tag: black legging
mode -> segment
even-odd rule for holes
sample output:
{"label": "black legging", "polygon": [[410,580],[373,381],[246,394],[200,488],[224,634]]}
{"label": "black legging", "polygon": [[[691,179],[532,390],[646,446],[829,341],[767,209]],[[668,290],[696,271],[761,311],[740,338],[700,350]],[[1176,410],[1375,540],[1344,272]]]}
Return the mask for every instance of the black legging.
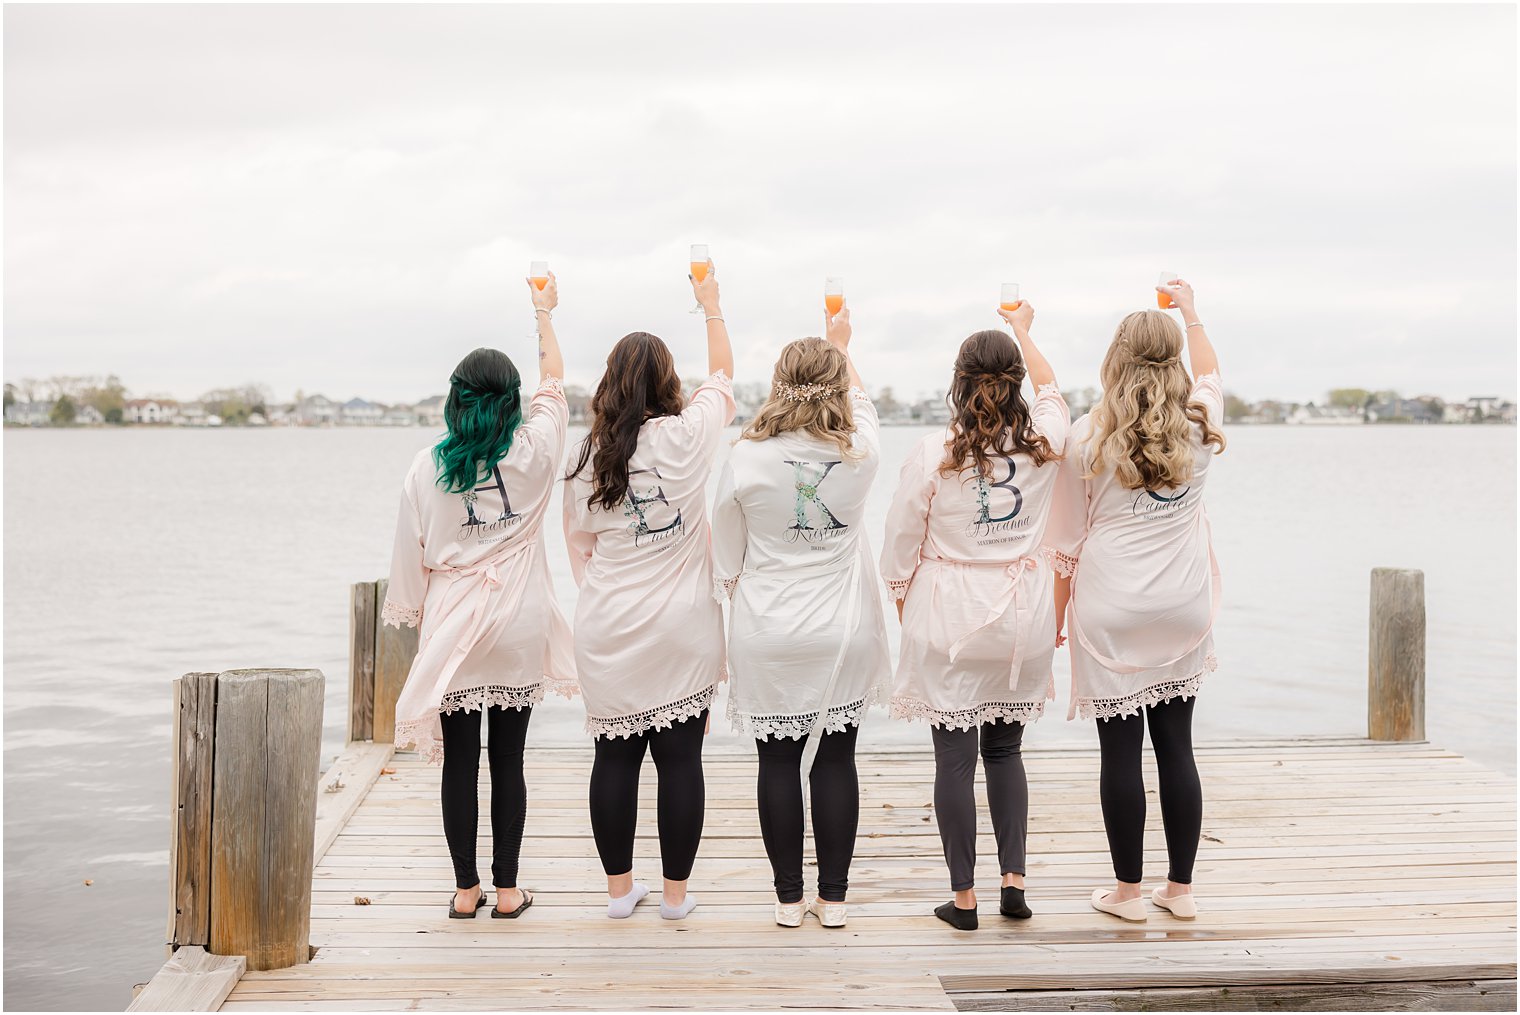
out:
{"label": "black legging", "polygon": [[663,876],[672,881],[688,880],[701,839],[705,806],[705,788],[701,756],[708,712],[704,710],[700,715],[682,720],[663,730],[649,730],[628,738],[597,737],[589,790],[592,831],[605,873],[611,877],[632,871],[637,818],[640,773],[647,746],[658,771],[657,814]]}
{"label": "black legging", "polygon": [[936,764],[934,807],[953,892],[973,889],[976,854],[977,818],[974,783],[979,746],[985,771],[988,799],[1002,874],[1025,874],[1029,789],[1020,747],[1025,726],[1016,722],[990,722],[967,729],[931,728]]}
{"label": "black legging", "polygon": [[[859,816],[859,791],[855,754],[858,726],[849,725],[841,732],[824,733],[812,765],[810,781],[813,828],[818,858],[818,895],[826,902],[845,902]],[[803,897],[804,816],[800,772],[806,740],[774,738],[756,741],[759,757],[757,796],[762,838],[772,866],[777,899],[783,903],[798,903]]]}
{"label": "black legging", "polygon": [[[1161,809],[1169,862],[1169,881],[1190,885],[1201,832],[1202,808],[1201,785],[1192,749],[1191,726],[1195,698],[1175,699],[1145,709],[1159,776]],[[1100,800],[1116,878],[1122,883],[1137,884],[1142,881],[1146,806],[1141,764],[1145,722],[1135,717],[1097,721],[1101,753]]]}
{"label": "black legging", "polygon": [[[516,888],[528,793],[523,772],[524,744],[532,708],[508,709],[493,705],[485,710],[489,732],[488,749],[491,784],[491,816],[493,851],[493,885],[499,888]],[[480,712],[459,710],[440,715],[444,752],[441,799],[444,828],[458,888],[465,889],[481,883],[477,866],[478,786],[481,752],[481,717]]]}

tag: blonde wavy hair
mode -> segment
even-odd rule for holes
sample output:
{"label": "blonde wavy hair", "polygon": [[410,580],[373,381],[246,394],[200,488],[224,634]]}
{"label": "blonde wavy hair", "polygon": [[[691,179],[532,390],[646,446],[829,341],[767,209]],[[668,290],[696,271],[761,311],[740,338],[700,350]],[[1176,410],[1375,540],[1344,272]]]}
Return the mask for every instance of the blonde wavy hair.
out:
{"label": "blonde wavy hair", "polygon": [[1223,451],[1226,439],[1209,419],[1204,404],[1188,398],[1192,388],[1191,376],[1182,363],[1183,331],[1170,316],[1157,309],[1132,312],[1121,321],[1101,367],[1102,396],[1092,411],[1091,463],[1085,478],[1092,478],[1109,466],[1124,489],[1173,489],[1190,483],[1193,473],[1192,427],[1201,429],[1204,444],[1215,446],[1215,455]]}
{"label": "blonde wavy hair", "polygon": [[851,444],[855,428],[850,401],[848,365],[845,354],[823,338],[809,337],[791,342],[782,349],[774,368],[772,388],[767,400],[741,435],[742,440],[761,440],[796,431],[837,444],[844,459],[854,460],[863,456]]}

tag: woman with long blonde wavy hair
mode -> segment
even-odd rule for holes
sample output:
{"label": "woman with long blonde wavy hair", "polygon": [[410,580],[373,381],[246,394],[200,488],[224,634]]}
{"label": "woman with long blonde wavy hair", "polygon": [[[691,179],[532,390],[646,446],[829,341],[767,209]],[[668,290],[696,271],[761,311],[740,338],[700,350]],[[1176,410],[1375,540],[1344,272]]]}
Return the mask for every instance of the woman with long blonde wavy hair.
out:
{"label": "woman with long blonde wavy hair", "polygon": [[[859,792],[854,753],[858,725],[867,706],[883,698],[891,675],[884,621],[875,593],[876,572],[864,526],[867,497],[880,460],[878,419],[849,355],[849,309],[826,321],[826,339],[805,338],[786,345],[776,363],[770,397],[736,443],[723,472],[713,514],[714,594],[729,599],[729,714],[737,728],[756,740],[759,763],[757,794],[761,832],[774,873],[777,925],[796,927],[810,911],[827,927],[842,927],[859,810]],[[804,781],[809,781],[818,861],[818,892],[811,904],[803,904]]]}
{"label": "woman with long blonde wavy hair", "polygon": [[[1191,285],[1179,279],[1157,287],[1181,312],[1184,327],[1160,310],[1137,311],[1123,318],[1101,366],[1102,397],[1091,413],[1074,423],[1065,448],[1048,541],[1057,570],[1058,644],[1069,628],[1072,677],[1070,718],[1096,719],[1101,753],[1100,798],[1116,879],[1115,889],[1093,891],[1092,907],[1129,921],[1144,921],[1148,915],[1141,891],[1146,801],[1140,761],[1148,723],[1160,781],[1160,801],[1169,859],[1168,881],[1150,895],[1154,903],[1182,920],[1197,915],[1190,882],[1201,829],[1202,793],[1191,744],[1192,709],[1204,673],[1215,669],[1212,630],[1219,599],[1219,580],[1203,498],[1213,457],[1223,451],[1223,396],[1215,351],[1198,317]],[[1184,345],[1191,369],[1183,366]]]}

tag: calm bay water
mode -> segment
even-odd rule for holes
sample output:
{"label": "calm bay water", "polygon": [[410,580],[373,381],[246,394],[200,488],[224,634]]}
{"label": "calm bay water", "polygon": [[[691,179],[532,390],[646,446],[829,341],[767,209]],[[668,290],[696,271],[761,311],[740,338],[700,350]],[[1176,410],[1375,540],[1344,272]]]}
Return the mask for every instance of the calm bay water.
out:
{"label": "calm bay water", "polygon": [[[162,961],[166,898],[171,680],[182,672],[263,666],[316,667],[329,678],[323,763],[339,751],[344,733],[349,583],[386,573],[400,476],[430,433],[414,430],[155,430],[7,431],[4,435],[4,572],[5,1006],[11,1008],[120,1010]],[[1212,473],[1208,501],[1226,591],[1216,634],[1220,670],[1208,680],[1197,710],[1200,737],[1364,733],[1368,570],[1383,565],[1425,569],[1429,618],[1429,736],[1497,769],[1515,772],[1515,428],[1235,427],[1228,453]],[[898,463],[924,430],[889,427],[871,521],[877,544]],[[578,705],[556,699],[536,714],[529,743],[584,743]],[[1088,724],[1065,723],[1065,653],[1058,653],[1060,701],[1031,733],[1031,743],[1094,740]],[[547,541],[559,597],[569,611],[574,599],[556,509]],[[928,742],[925,730],[874,717],[862,735],[867,742]]]}

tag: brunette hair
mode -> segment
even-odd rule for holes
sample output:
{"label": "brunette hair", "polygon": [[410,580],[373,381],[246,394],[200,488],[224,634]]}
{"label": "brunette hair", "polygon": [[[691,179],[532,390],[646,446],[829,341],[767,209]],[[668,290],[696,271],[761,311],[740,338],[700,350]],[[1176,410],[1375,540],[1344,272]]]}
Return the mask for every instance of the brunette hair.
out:
{"label": "brunette hair", "polygon": [[640,429],[649,419],[680,414],[684,406],[681,383],[671,354],[662,339],[645,332],[633,332],[619,340],[608,355],[606,371],[590,400],[591,430],[580,445],[578,461],[569,474],[571,478],[582,475],[590,466],[592,490],[589,500],[591,507],[613,508],[625,498],[629,485],[629,462],[636,450]]}
{"label": "brunette hair", "polygon": [[450,390],[443,409],[447,432],[432,449],[437,472],[436,485],[449,493],[463,493],[470,490],[502,460],[510,449],[516,429],[522,421],[519,372],[509,357],[498,349],[479,348],[471,352],[458,364],[450,378]]}
{"label": "brunette hair", "polygon": [[1122,320],[1102,364],[1100,378],[1104,392],[1092,412],[1092,461],[1086,478],[1095,477],[1104,467],[1112,467],[1121,486],[1127,489],[1163,489],[1183,486],[1191,480],[1194,468],[1192,427],[1199,427],[1204,445],[1213,445],[1220,454],[1226,445],[1221,431],[1210,421],[1204,404],[1189,398],[1193,382],[1181,361],[1184,334],[1176,322],[1161,310],[1132,312]]}
{"label": "brunette hair", "polygon": [[1020,387],[1027,372],[1021,353],[1011,337],[1000,330],[984,330],[973,334],[962,342],[954,366],[954,376],[947,400],[952,411],[952,434],[938,472],[946,476],[955,475],[971,461],[981,476],[989,475],[992,455],[1027,454],[1038,467],[1060,456],[1044,436],[1035,431]]}
{"label": "brunette hair", "polygon": [[768,398],[741,435],[744,440],[762,440],[795,430],[837,444],[844,459],[851,460],[863,457],[851,444],[855,428],[850,401],[849,367],[845,354],[823,338],[809,337],[791,342],[782,349],[774,368],[772,388]]}

